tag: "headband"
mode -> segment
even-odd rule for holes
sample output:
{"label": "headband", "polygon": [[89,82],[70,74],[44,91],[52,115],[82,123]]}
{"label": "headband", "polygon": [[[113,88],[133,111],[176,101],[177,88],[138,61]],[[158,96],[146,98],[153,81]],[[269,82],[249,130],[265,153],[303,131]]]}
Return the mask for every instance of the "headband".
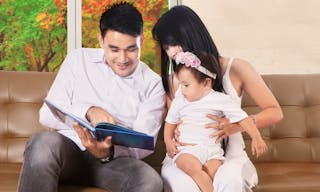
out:
{"label": "headband", "polygon": [[183,64],[187,67],[191,67],[194,68],[200,72],[214,79],[216,79],[216,74],[215,74],[211,72],[207,69],[205,67],[201,66],[201,62],[199,58],[197,56],[190,52],[181,52],[176,55],[176,59],[175,60],[176,64]]}

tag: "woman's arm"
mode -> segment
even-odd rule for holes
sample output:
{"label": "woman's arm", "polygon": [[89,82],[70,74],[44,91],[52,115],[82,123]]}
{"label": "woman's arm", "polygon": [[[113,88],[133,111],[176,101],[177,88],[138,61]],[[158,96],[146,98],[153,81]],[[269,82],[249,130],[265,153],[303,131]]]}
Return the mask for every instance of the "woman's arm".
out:
{"label": "woman's arm", "polygon": [[249,117],[247,117],[239,122],[239,123],[249,135],[250,136],[252,140],[251,149],[252,155],[256,155],[257,158],[267,151],[267,146],[265,142],[262,138],[260,133],[256,127],[253,119]]}
{"label": "woman's arm", "polygon": [[[279,104],[274,96],[261,77],[248,62],[239,59],[235,59],[230,71],[230,79],[239,96],[244,91],[248,94],[261,110],[261,111],[253,116],[255,122],[257,127],[260,128],[266,127],[274,124],[280,121],[283,117],[282,111]],[[219,130],[211,136],[218,136],[217,142],[219,142],[225,137],[244,130],[241,126],[237,123],[230,124],[226,118],[220,118],[212,115],[208,115],[208,117],[218,122],[218,123],[207,124],[207,127],[219,129]]]}
{"label": "woman's arm", "polygon": [[249,63],[243,60],[237,59],[232,68],[232,75],[239,79],[241,86],[239,90],[245,91],[261,110],[259,113],[255,114],[255,122],[257,127],[260,128],[266,127],[274,124],[280,121],[283,117],[282,111],[280,106],[278,102],[270,90],[265,83],[262,78],[254,69]]}

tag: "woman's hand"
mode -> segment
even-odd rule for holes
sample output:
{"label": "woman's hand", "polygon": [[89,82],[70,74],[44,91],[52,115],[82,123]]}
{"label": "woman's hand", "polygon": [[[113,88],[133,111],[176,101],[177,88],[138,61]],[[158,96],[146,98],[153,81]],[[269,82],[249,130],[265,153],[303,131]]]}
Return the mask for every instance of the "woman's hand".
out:
{"label": "woman's hand", "polygon": [[220,143],[224,138],[240,131],[242,131],[242,127],[239,125],[235,123],[230,123],[229,119],[225,117],[219,117],[215,115],[210,114],[206,116],[215,121],[214,123],[210,123],[206,125],[206,128],[213,128],[219,130],[209,136],[212,138],[217,136],[216,143]]}
{"label": "woman's hand", "polygon": [[110,136],[106,137],[103,141],[98,141],[89,133],[88,129],[84,128],[77,123],[75,122],[71,125],[73,126],[81,141],[84,147],[89,151],[98,159],[105,158],[110,156],[110,149],[112,146],[112,141],[111,143],[112,137]]}
{"label": "woman's hand", "polygon": [[176,123],[177,125],[177,126],[174,131],[174,138],[176,147],[181,146],[180,142],[179,141],[180,132],[179,129],[179,125],[183,124],[182,123],[182,120],[180,120]]}

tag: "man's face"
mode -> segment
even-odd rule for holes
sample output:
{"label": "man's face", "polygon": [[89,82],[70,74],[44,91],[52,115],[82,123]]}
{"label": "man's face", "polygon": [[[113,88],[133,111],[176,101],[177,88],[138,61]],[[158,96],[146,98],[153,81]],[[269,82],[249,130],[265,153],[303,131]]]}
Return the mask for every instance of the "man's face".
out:
{"label": "man's face", "polygon": [[134,37],[127,34],[122,33],[112,30],[108,30],[106,33],[104,38],[102,39],[101,34],[99,39],[100,45],[104,50],[106,62],[112,69],[116,74],[122,77],[126,77],[133,73],[136,68],[140,58],[140,52],[142,41],[142,36]]}

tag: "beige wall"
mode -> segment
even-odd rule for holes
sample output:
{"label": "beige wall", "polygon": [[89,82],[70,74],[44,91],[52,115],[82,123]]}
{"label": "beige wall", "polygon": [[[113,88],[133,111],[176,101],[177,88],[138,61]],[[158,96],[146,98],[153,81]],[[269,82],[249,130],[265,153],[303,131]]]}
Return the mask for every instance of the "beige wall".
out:
{"label": "beige wall", "polygon": [[242,58],[250,62],[260,74],[303,73],[320,73],[320,1],[318,0],[181,0],[180,3],[187,5],[197,12],[206,24],[220,51],[221,55]]}

